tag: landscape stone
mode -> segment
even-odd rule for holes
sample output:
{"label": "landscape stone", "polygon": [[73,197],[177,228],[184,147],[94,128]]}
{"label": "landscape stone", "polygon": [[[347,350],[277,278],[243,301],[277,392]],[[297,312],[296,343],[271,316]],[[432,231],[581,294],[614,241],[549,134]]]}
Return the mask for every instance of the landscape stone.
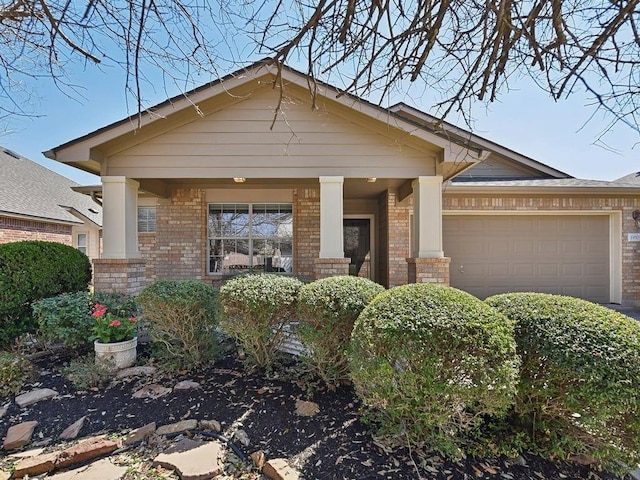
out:
{"label": "landscape stone", "polygon": [[265,465],[266,459],[264,452],[260,451],[256,451],[252,453],[251,452],[250,456],[255,466],[258,470],[262,470],[263,466]]}
{"label": "landscape stone", "polygon": [[0,470],[0,480],[8,480],[11,478],[11,474],[8,472],[3,471],[5,470]]}
{"label": "landscape stone", "polygon": [[116,375],[117,378],[123,378],[135,376],[151,376],[157,372],[157,368],[153,366],[145,365],[147,366],[138,366],[126,368],[119,371]]}
{"label": "landscape stone", "polygon": [[56,468],[58,469],[85,462],[103,455],[110,453],[118,448],[118,442],[100,437],[92,437],[66,449],[61,452],[56,461]]}
{"label": "landscape stone", "polygon": [[136,429],[127,434],[123,441],[123,445],[130,445],[135,444],[146,439],[150,435],[156,432],[156,422],[153,422]]}
{"label": "landscape stone", "polygon": [[4,417],[6,414],[10,405],[11,404],[7,404],[0,408],[0,419]]}
{"label": "landscape stone", "polygon": [[11,450],[20,448],[28,444],[38,423],[37,421],[27,421],[10,427],[4,440],[3,447],[6,450]]}
{"label": "landscape stone", "polygon": [[188,380],[178,382],[173,389],[174,391],[187,390],[191,390],[200,389],[201,385],[197,382]]}
{"label": "landscape stone", "polygon": [[53,453],[44,454],[21,459],[15,466],[14,477],[17,478],[21,478],[28,475],[33,476],[52,471],[55,467],[56,460],[60,452],[51,452]]}
{"label": "landscape stone", "polygon": [[631,477],[635,480],[640,480],[640,466],[639,464],[639,468],[631,472],[630,473]]}
{"label": "landscape stone", "polygon": [[83,416],[75,422],[69,426],[60,434],[59,439],[67,440],[74,439],[78,436],[82,428],[87,417]]}
{"label": "landscape stone", "polygon": [[38,402],[52,398],[58,395],[58,392],[52,389],[46,388],[42,389],[37,389],[23,394],[15,397],[15,402],[22,408],[29,406]]}
{"label": "landscape stone", "polygon": [[197,428],[198,424],[197,420],[193,419],[189,420],[184,420],[176,423],[160,426],[156,431],[156,435],[165,435],[177,433],[181,433],[189,430],[193,430]]}
{"label": "landscape stone", "polygon": [[221,431],[221,423],[215,420],[202,420],[200,421],[199,422],[199,428],[203,430],[209,430],[217,432]]}
{"label": "landscape stone", "polygon": [[170,388],[164,387],[160,385],[154,384],[146,385],[132,394],[133,398],[143,399],[145,398],[156,399],[168,394],[172,391]]}
{"label": "landscape stone", "polygon": [[47,476],[47,480],[120,480],[127,474],[127,467],[113,464],[109,458],[105,458],[92,463],[86,466],[72,470],[53,475],[54,476]]}
{"label": "landscape stone", "polygon": [[320,411],[318,403],[308,401],[298,400],[296,402],[296,415],[301,416],[310,417],[316,415]]}
{"label": "landscape stone", "polygon": [[262,469],[262,474],[273,480],[299,480],[299,475],[294,469],[290,467],[286,459],[273,459],[266,462]]}
{"label": "landscape stone", "polygon": [[35,448],[21,452],[18,452],[10,454],[9,457],[16,458],[21,458],[34,457],[44,452],[44,448]]}
{"label": "landscape stone", "polygon": [[184,439],[173,446],[164,453],[159,454],[154,460],[153,465],[172,469],[176,471],[182,480],[203,480],[210,479],[222,473],[223,462],[222,461],[223,449],[220,443],[214,441],[210,442],[197,442],[188,439]]}

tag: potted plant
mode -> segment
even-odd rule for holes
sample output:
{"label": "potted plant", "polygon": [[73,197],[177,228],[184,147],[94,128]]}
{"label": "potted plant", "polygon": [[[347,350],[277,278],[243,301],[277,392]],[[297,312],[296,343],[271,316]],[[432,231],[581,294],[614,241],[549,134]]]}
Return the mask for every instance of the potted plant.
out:
{"label": "potted plant", "polygon": [[96,363],[111,364],[109,365],[117,369],[130,367],[134,364],[136,359],[137,337],[137,320],[134,316],[128,317],[121,315],[119,316],[107,311],[107,306],[98,303],[94,305],[92,316],[96,319],[92,329],[93,335]]}

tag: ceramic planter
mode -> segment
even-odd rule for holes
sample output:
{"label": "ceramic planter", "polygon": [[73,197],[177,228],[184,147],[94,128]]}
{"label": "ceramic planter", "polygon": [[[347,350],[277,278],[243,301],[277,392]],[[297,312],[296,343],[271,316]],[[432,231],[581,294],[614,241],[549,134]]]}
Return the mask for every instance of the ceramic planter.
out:
{"label": "ceramic planter", "polygon": [[95,360],[97,364],[102,363],[108,364],[115,369],[120,369],[130,367],[135,364],[137,351],[137,336],[132,339],[120,342],[110,343],[102,343],[97,340],[94,342],[95,356]]}

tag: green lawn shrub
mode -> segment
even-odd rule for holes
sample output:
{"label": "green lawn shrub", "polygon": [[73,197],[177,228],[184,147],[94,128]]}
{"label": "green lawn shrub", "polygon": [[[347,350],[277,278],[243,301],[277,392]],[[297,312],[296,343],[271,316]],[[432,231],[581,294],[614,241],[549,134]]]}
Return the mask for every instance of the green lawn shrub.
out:
{"label": "green lawn shrub", "polygon": [[516,353],[512,322],[473,296],[453,288],[423,283],[395,287],[377,296],[362,312],[355,322],[349,356],[351,377],[359,397],[373,410],[369,413],[379,422],[381,435],[415,446],[428,446],[439,450],[446,456],[455,458],[461,455],[460,445],[465,433],[477,427],[483,417],[504,414],[512,404],[517,382],[519,360]]}
{"label": "green lawn shrub", "polygon": [[364,278],[352,276],[337,276],[318,280],[303,286],[299,291],[297,304],[298,334],[309,353],[307,359],[314,371],[327,385],[334,387],[349,379],[346,351],[350,341],[354,322],[365,307],[379,294],[385,291],[384,287]]}
{"label": "green lawn shrub", "polygon": [[141,306],[143,325],[147,329],[154,348],[154,355],[167,367],[183,369],[191,369],[215,359],[219,351],[216,330],[217,322],[215,304],[215,293],[213,287],[197,280],[162,280],[145,287],[137,298],[137,303]]}
{"label": "green lawn shrub", "polygon": [[0,397],[5,397],[11,394],[17,394],[28,380],[33,377],[33,366],[22,353],[11,351],[0,351]]}
{"label": "green lawn shrub", "polygon": [[222,329],[236,340],[246,353],[249,360],[259,367],[271,367],[275,362],[278,350],[282,345],[285,338],[286,326],[291,320],[295,312],[297,295],[303,283],[294,277],[263,273],[238,276],[227,281],[221,287],[218,295],[220,322]]}
{"label": "green lawn shrub", "polygon": [[586,455],[608,464],[623,462],[633,466],[640,462],[640,323],[618,312],[587,301],[570,297],[536,293],[514,293],[489,297],[486,302],[515,322],[515,335],[522,362],[521,376],[512,424],[521,426],[538,448],[549,456],[566,458],[575,455]]}
{"label": "green lawn shrub", "polygon": [[22,333],[33,331],[36,327],[31,312],[31,305],[34,301],[59,294],[87,290],[91,277],[91,264],[86,255],[73,247],[53,242],[31,241],[0,244],[0,344],[7,344]]}
{"label": "green lawn shrub", "polygon": [[54,343],[60,343],[73,350],[79,355],[92,348],[92,330],[95,320],[92,316],[92,309],[94,304],[99,303],[107,306],[108,311],[125,318],[137,315],[137,308],[134,297],[122,294],[98,292],[94,294],[86,291],[71,293],[66,293],[33,302],[33,314],[38,326],[38,332],[44,341]]}

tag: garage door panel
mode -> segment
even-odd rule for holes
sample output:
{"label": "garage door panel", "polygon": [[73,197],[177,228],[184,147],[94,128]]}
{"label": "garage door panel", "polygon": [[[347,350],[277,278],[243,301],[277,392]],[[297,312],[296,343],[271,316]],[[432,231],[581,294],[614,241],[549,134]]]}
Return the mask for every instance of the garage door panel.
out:
{"label": "garage door panel", "polygon": [[559,272],[557,264],[549,263],[538,263],[537,275],[540,276],[557,277]]}
{"label": "garage door panel", "polygon": [[445,254],[451,258],[451,284],[482,298],[490,295],[512,291],[534,291],[575,296],[601,302],[609,302],[609,217],[605,215],[482,215],[459,216],[444,216],[443,225]]}

